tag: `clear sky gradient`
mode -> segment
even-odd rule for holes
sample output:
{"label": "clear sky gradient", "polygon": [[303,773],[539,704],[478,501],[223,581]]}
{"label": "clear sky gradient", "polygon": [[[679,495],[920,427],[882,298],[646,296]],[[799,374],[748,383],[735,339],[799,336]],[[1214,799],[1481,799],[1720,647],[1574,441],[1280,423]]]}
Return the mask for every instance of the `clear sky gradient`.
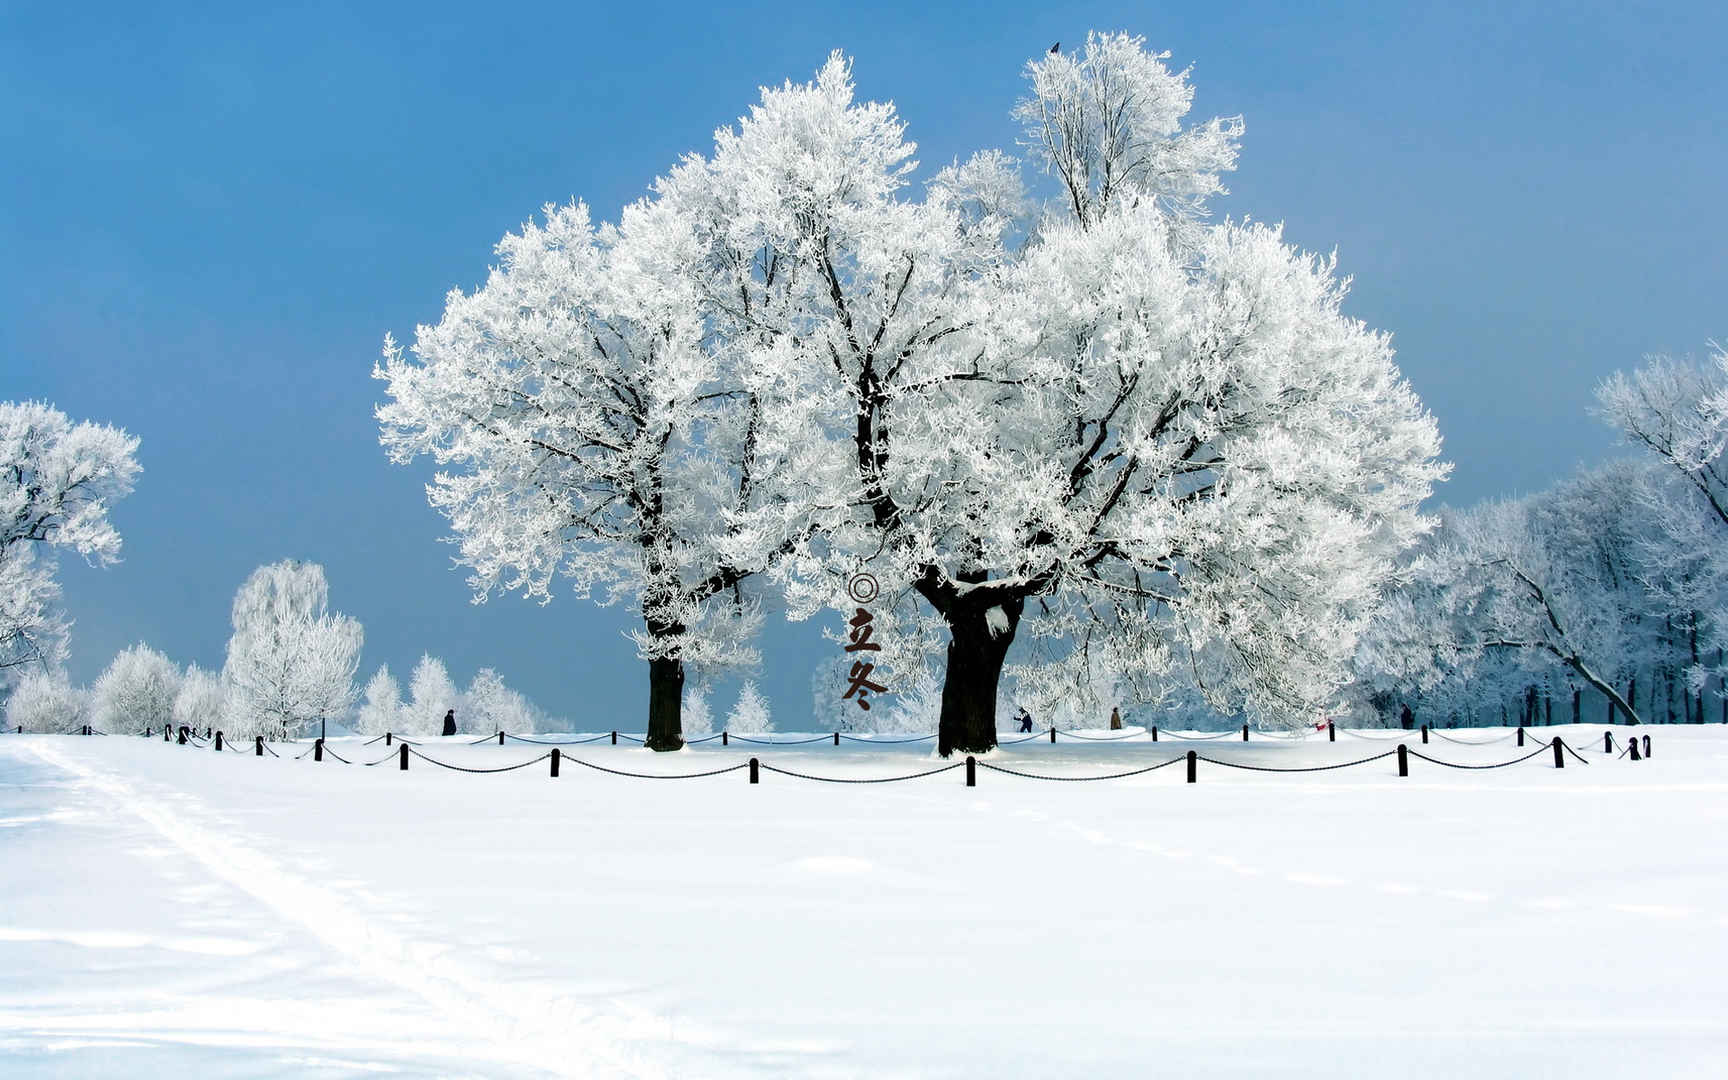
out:
{"label": "clear sky gradient", "polygon": [[[1197,116],[1243,113],[1248,133],[1221,213],[1284,222],[1294,243],[1338,253],[1356,283],[1349,311],[1394,335],[1404,370],[1439,421],[1456,474],[1440,498],[1454,504],[1533,490],[1616,451],[1610,434],[1586,414],[1596,381],[1652,351],[1701,352],[1708,338],[1728,339],[1728,94],[1721,57],[1728,21],[1724,4],[1022,4],[459,4],[0,4],[0,399],[46,398],[74,417],[115,422],[142,438],[139,489],[114,512],[126,540],[125,563],[102,572],[66,563],[75,680],[92,679],[118,648],[144,639],[183,662],[221,665],[231,594],[255,565],[291,556],[326,565],[335,607],[365,624],[363,675],[385,661],[401,676],[423,650],[444,657],[461,683],[489,665],[547,709],[594,727],[641,728],[647,674],[622,636],[629,614],[562,597],[546,608],[505,596],[476,608],[421,489],[430,469],[391,467],[377,444],[371,365],[386,330],[404,339],[440,314],[446,289],[482,282],[495,241],[548,202],[584,198],[605,218],[753,103],[759,84],[807,78],[833,47],[852,54],[861,97],[895,101],[929,170],[984,146],[1012,147],[1023,61],[1090,28],[1133,30],[1195,70]],[[807,715],[812,667],[840,660],[813,625],[770,624],[761,683],[783,716]]]}

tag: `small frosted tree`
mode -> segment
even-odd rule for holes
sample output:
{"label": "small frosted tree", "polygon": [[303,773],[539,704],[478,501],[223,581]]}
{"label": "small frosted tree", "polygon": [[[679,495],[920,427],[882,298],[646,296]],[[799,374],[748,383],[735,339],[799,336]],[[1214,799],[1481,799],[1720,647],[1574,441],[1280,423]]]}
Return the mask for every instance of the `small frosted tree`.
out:
{"label": "small frosted tree", "polygon": [[386,665],[381,665],[366,684],[357,714],[357,725],[360,733],[373,736],[396,730],[401,718],[402,704],[399,684]]}
{"label": "small frosted tree", "polygon": [[221,727],[225,715],[227,690],[217,673],[207,671],[194,664],[189,664],[173,701],[172,716],[175,726],[185,726],[194,730],[202,730]]}
{"label": "small frosted tree", "polygon": [[727,730],[749,733],[765,733],[773,730],[770,705],[753,680],[746,680],[740,688],[739,695],[727,718]]}
{"label": "small frosted tree", "polygon": [[488,734],[500,731],[512,733],[530,733],[535,727],[536,711],[524,695],[508,687],[496,671],[490,667],[479,670],[457,708],[462,729],[471,733]]}
{"label": "small frosted tree", "polygon": [[706,682],[698,682],[687,687],[684,694],[682,728],[685,736],[699,738],[713,734],[714,714],[709,703],[711,688]]}
{"label": "small frosted tree", "polygon": [[140,643],[118,653],[92,686],[93,724],[111,734],[133,734],[148,728],[159,728],[173,724],[173,712],[181,681],[180,669],[164,655],[145,644]]}
{"label": "small frosted tree", "polygon": [[238,738],[258,734],[276,738],[294,735],[313,727],[322,735],[326,721],[346,716],[355,698],[354,678],[364,635],[357,620],[328,611],[328,589],[321,565],[287,560],[258,568],[237,591],[232,612],[233,630],[222,675],[229,688],[227,731]]}
{"label": "small frosted tree", "polygon": [[[400,730],[412,734],[440,734],[443,729],[443,719],[446,712],[457,707],[461,694],[441,660],[424,653],[411,674],[409,685],[409,699],[403,708],[403,717]],[[459,726],[465,718],[458,716]]]}
{"label": "small frosted tree", "polygon": [[0,690],[27,665],[49,670],[64,661],[69,623],[58,609],[60,592],[54,576],[56,554],[74,551],[92,565],[105,566],[118,560],[122,539],[108,517],[111,504],[129,493],[140,467],[134,457],[139,441],[117,428],[85,422],[75,424],[55,408],[40,402],[0,402]]}
{"label": "small frosted tree", "polygon": [[7,701],[5,724],[11,730],[21,729],[27,733],[73,733],[90,721],[88,691],[70,685],[64,670],[25,669]]}

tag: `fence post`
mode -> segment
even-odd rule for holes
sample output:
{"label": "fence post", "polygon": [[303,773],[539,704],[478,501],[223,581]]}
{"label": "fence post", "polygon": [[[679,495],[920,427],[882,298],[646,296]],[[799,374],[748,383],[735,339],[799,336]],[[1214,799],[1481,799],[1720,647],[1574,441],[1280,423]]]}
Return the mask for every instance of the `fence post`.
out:
{"label": "fence post", "polygon": [[1637,736],[1633,735],[1628,741],[1628,745],[1630,750],[1631,760],[1636,761],[1641,760]]}
{"label": "fence post", "polygon": [[499,746],[503,746],[505,739],[505,733],[501,730],[497,733],[498,743]]}
{"label": "fence post", "polygon": [[184,724],[178,729],[177,738],[177,745],[183,745],[187,744],[188,738],[188,729]]}
{"label": "fence post", "polygon": [[1521,747],[1525,746],[1525,731],[1522,725],[1520,725],[1517,730],[1516,739],[1516,746]]}
{"label": "fence post", "polygon": [[1651,737],[1647,734],[1643,736],[1643,751],[1645,759],[1651,757]]}
{"label": "fence post", "polygon": [[215,732],[215,742],[214,744],[215,750],[219,752],[223,750],[224,746],[223,741],[223,733],[219,730]]}
{"label": "fence post", "polygon": [[324,740],[321,737],[315,740],[314,749],[314,762],[320,762],[323,760],[323,744]]}
{"label": "fence post", "polygon": [[759,762],[756,757],[752,757],[749,761],[749,784],[759,784]]}
{"label": "fence post", "polygon": [[1398,775],[1401,777],[1408,777],[1408,752],[1405,744],[1400,743],[1397,748]]}
{"label": "fence post", "polygon": [[1193,784],[1197,782],[1197,752],[1191,749],[1186,754],[1186,783]]}
{"label": "fence post", "polygon": [[1050,743],[1055,744],[1056,742],[1056,730],[1053,725],[1049,731]]}
{"label": "fence post", "polygon": [[1564,753],[1560,736],[1555,736],[1552,740],[1552,745],[1554,760],[1554,764],[1556,768],[1564,768]]}
{"label": "fence post", "polygon": [[1156,742],[1158,741],[1158,727],[1155,725],[1150,728],[1151,741]]}
{"label": "fence post", "polygon": [[1429,730],[1427,725],[1423,724],[1421,727],[1421,740],[1423,744],[1429,744]]}
{"label": "fence post", "polygon": [[405,743],[399,747],[399,769],[402,771],[407,771],[409,767],[409,746]]}
{"label": "fence post", "polygon": [[611,744],[615,746],[617,745],[618,736],[618,732],[614,729],[611,733]]}
{"label": "fence post", "polygon": [[550,754],[550,776],[554,778],[558,777],[560,773],[560,762],[561,756],[559,748],[554,747]]}
{"label": "fence post", "polygon": [[153,727],[147,727],[146,731],[144,734],[147,739],[153,737]]}
{"label": "fence post", "polygon": [[833,745],[837,747],[840,745],[840,735],[837,731],[833,733]]}
{"label": "fence post", "polygon": [[725,746],[729,745],[729,731],[723,730],[721,734],[722,741],[722,745]]}
{"label": "fence post", "polygon": [[385,745],[388,747],[392,745],[393,741],[392,732],[387,731],[384,736]]}
{"label": "fence post", "polygon": [[1603,738],[1603,749],[1604,753],[1612,753],[1612,733],[1605,731]]}
{"label": "fence post", "polygon": [[1246,742],[1249,741],[1249,726],[1245,723],[1242,727],[1242,741]]}
{"label": "fence post", "polygon": [[255,756],[262,757],[264,753],[263,737],[259,735],[255,737]]}
{"label": "fence post", "polygon": [[171,729],[169,725],[164,725],[164,731],[163,738],[165,742],[171,741]]}
{"label": "fence post", "polygon": [[965,763],[966,767],[966,787],[976,787],[976,764],[974,756],[968,756]]}
{"label": "fence post", "polygon": [[1336,728],[1334,722],[1328,721],[1327,725],[1328,731],[1329,742],[1336,742]]}

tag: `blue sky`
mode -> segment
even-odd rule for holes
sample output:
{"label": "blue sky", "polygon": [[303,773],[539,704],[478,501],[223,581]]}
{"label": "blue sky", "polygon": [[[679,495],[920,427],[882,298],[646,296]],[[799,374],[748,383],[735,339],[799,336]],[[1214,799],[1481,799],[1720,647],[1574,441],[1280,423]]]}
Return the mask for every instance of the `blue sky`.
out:
{"label": "blue sky", "polygon": [[[255,565],[291,556],[325,564],[335,606],[366,625],[365,672],[384,661],[401,674],[424,650],[445,657],[460,682],[489,664],[547,709],[602,727],[640,728],[647,676],[620,635],[629,617],[565,597],[544,608],[507,596],[476,608],[421,491],[427,470],[390,467],[377,445],[371,365],[383,334],[437,319],[446,289],[483,280],[493,242],[548,202],[583,197],[605,218],[754,101],[758,85],[808,77],[832,47],[852,54],[861,97],[895,100],[928,168],[1017,136],[1008,118],[1026,58],[1092,28],[1133,30],[1195,69],[1196,115],[1244,114],[1244,153],[1218,212],[1284,223],[1294,243],[1338,253],[1356,283],[1349,311],[1394,335],[1403,369],[1439,420],[1456,473],[1441,498],[1454,504],[1534,489],[1617,450],[1587,410],[1595,381],[1653,351],[1701,352],[1708,338],[1728,340],[1728,109],[1720,51],[1728,20],[1720,3],[1468,5],[875,4],[837,12],[806,5],[442,4],[173,5],[35,4],[0,7],[0,400],[38,397],[141,436],[142,479],[114,515],[127,540],[124,564],[102,571],[66,565],[75,679],[90,680],[119,647],[145,639],[180,660],[220,666],[232,591]],[[770,626],[762,685],[782,712],[808,711],[810,673],[833,650],[811,624]]]}

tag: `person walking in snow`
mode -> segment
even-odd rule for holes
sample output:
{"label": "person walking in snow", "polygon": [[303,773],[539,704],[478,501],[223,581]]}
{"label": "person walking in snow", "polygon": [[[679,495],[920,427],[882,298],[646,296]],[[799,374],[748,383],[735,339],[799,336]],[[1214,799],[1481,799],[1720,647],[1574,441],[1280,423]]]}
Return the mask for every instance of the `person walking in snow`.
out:
{"label": "person walking in snow", "polygon": [[447,736],[452,736],[457,733],[454,712],[455,710],[451,709],[446,712],[443,722],[442,735]]}
{"label": "person walking in snow", "polygon": [[1018,732],[1031,732],[1033,729],[1031,716],[1024,706],[1020,706],[1016,715],[1016,719],[1019,725]]}
{"label": "person walking in snow", "polygon": [[1110,730],[1122,730],[1122,723],[1118,708],[1113,706],[1109,726]]}

